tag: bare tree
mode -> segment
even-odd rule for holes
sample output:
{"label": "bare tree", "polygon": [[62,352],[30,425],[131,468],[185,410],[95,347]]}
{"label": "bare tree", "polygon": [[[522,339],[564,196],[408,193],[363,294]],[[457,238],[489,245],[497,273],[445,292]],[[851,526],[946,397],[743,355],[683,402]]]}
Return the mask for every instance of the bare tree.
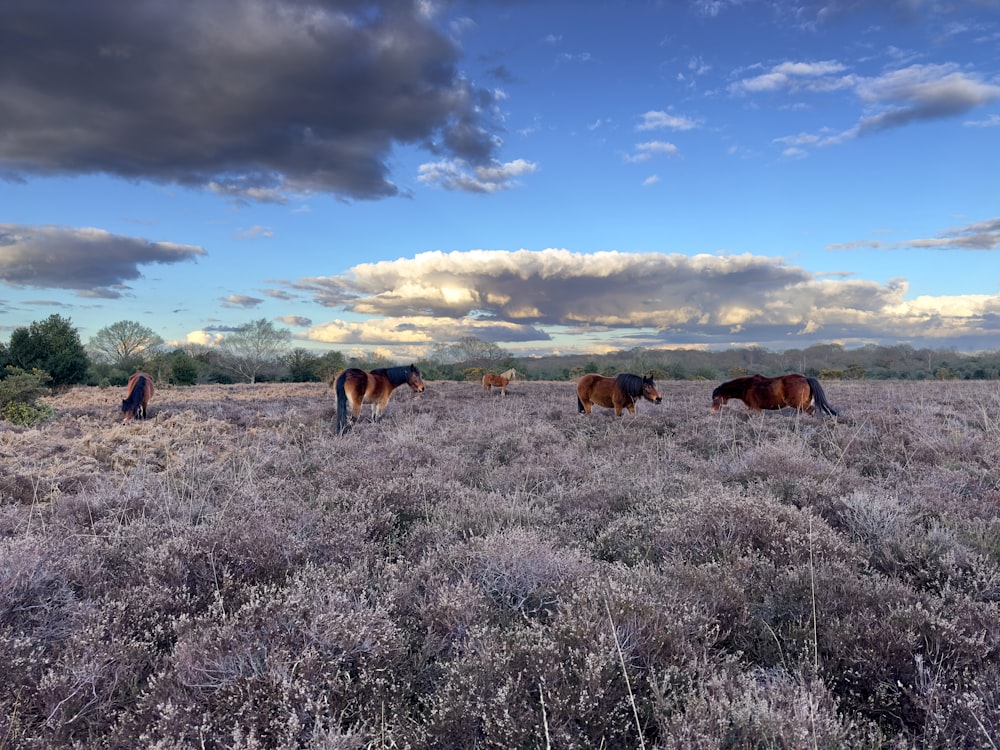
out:
{"label": "bare tree", "polygon": [[244,378],[250,383],[255,383],[258,375],[266,368],[276,364],[289,345],[291,334],[287,329],[277,329],[268,319],[263,318],[244,325],[225,337],[219,347],[220,361],[222,366]]}
{"label": "bare tree", "polygon": [[453,343],[435,345],[433,357],[442,361],[458,362],[488,367],[494,366],[511,358],[511,354],[494,343],[482,340],[472,336],[466,336]]}
{"label": "bare tree", "polygon": [[151,329],[135,321],[122,320],[100,329],[89,341],[88,346],[95,358],[123,368],[128,369],[142,355],[163,343],[163,339]]}

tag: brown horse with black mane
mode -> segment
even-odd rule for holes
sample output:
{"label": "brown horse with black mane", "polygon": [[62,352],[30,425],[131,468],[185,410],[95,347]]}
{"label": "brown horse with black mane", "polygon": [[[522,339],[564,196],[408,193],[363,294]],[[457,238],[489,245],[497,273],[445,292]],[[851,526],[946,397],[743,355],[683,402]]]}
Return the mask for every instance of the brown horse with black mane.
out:
{"label": "brown horse with black mane", "polygon": [[356,368],[345,369],[335,380],[335,388],[337,396],[337,426],[338,434],[343,434],[347,428],[349,406],[351,413],[351,422],[357,422],[363,403],[370,403],[372,407],[372,422],[378,421],[393,391],[400,385],[407,384],[416,392],[424,392],[425,386],[420,371],[414,363],[408,366],[402,366],[376,369],[369,372]]}
{"label": "brown horse with black mane", "polygon": [[506,391],[507,385],[516,377],[516,370],[511,368],[499,374],[487,373],[483,374],[482,385],[484,391],[489,393],[492,387],[497,387],[501,388],[501,395],[506,395]]}
{"label": "brown horse with black mane", "polygon": [[130,376],[127,385],[127,394],[121,405],[121,411],[123,415],[123,424],[127,424],[135,419],[144,419],[147,414],[147,407],[154,393],[154,382],[150,375],[143,372],[139,372]]}
{"label": "brown horse with black mane", "polygon": [[757,374],[751,376],[738,378],[722,383],[712,393],[712,412],[719,411],[731,397],[742,400],[748,409],[754,411],[780,409],[788,406],[811,415],[817,407],[826,414],[836,416],[838,412],[829,405],[822,387],[817,379],[797,374],[790,374],[770,378]]}
{"label": "brown horse with black mane", "polygon": [[636,402],[643,398],[659,405],[662,399],[655,386],[653,378],[627,373],[621,373],[614,377],[606,377],[596,374],[586,374],[577,381],[578,413],[590,413],[592,404],[607,408],[613,408],[616,416],[621,416],[623,409],[628,409],[632,414],[636,414]]}

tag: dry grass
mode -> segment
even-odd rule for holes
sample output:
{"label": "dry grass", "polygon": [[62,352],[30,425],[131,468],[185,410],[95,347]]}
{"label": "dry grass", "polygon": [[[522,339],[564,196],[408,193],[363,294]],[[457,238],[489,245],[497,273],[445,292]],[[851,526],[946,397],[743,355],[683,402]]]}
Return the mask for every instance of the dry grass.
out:
{"label": "dry grass", "polygon": [[828,382],[827,395],[842,415],[834,420],[779,413],[750,414],[734,401],[720,414],[709,413],[710,382],[659,382],[664,404],[640,403],[637,416],[577,415],[573,384],[517,381],[505,396],[484,394],[479,383],[431,383],[422,395],[399,388],[379,425],[363,422],[342,438],[335,434],[333,393],[322,383],[160,388],[145,423],[118,425],[119,389],[78,388],[48,400],[57,418],[34,428],[0,427],[0,748],[636,748],[990,747],[1000,729],[1000,393],[995,383]]}

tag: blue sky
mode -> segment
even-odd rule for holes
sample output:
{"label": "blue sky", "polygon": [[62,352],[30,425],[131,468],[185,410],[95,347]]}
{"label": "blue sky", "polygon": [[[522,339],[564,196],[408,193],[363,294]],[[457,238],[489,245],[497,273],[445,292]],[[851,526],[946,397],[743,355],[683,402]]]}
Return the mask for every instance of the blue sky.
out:
{"label": "blue sky", "polygon": [[645,347],[800,348],[819,343],[896,344],[975,351],[1000,347],[1000,0],[673,0],[660,2],[201,0],[197,3],[97,0],[67,6],[62,0],[6,0],[0,8],[0,341],[16,328],[57,313],[74,321],[85,344],[100,328],[120,320],[139,320],[170,342],[211,345],[242,324],[264,317],[291,331],[296,347],[416,358],[467,335],[491,341],[519,355]]}

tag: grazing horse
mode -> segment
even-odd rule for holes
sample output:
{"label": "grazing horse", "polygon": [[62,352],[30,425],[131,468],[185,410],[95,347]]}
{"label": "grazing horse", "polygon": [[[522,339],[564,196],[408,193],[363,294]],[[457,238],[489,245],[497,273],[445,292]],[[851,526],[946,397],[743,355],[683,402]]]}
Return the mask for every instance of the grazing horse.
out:
{"label": "grazing horse", "polygon": [[351,422],[357,422],[363,403],[370,403],[372,407],[372,422],[378,421],[394,389],[405,383],[418,393],[424,391],[425,386],[419,369],[413,363],[411,365],[376,369],[369,372],[355,368],[346,369],[334,380],[337,397],[337,426],[338,434],[343,434],[347,428],[349,406],[351,413]]}
{"label": "grazing horse", "polygon": [[613,408],[616,416],[620,416],[626,407],[632,414],[636,414],[636,402],[643,398],[660,405],[662,399],[655,386],[653,378],[627,373],[621,373],[614,377],[605,377],[595,374],[584,375],[577,381],[578,409],[580,413],[590,413],[592,404],[607,408]]}
{"label": "grazing horse", "polygon": [[506,388],[509,382],[515,378],[516,372],[515,368],[511,368],[500,374],[485,373],[482,379],[482,386],[484,391],[489,393],[494,386],[501,388],[501,395],[506,395]]}
{"label": "grazing horse", "polygon": [[754,411],[780,409],[784,407],[791,407],[812,415],[818,406],[825,414],[836,416],[837,412],[830,405],[818,380],[798,374],[791,374],[770,378],[756,374],[752,376],[737,378],[723,383],[713,390],[711,411],[719,411],[730,398],[742,399],[748,409]]}
{"label": "grazing horse", "polygon": [[127,424],[135,419],[144,419],[147,414],[147,406],[154,393],[154,383],[151,376],[143,372],[132,374],[128,380],[126,397],[122,400],[121,409],[123,416],[123,424]]}

